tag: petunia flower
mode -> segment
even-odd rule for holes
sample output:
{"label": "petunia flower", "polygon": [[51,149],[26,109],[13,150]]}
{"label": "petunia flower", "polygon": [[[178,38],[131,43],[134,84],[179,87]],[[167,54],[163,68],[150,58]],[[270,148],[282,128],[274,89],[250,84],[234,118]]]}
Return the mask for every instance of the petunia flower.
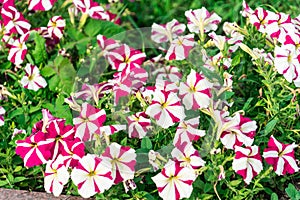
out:
{"label": "petunia flower", "polygon": [[159,90],[155,90],[154,94],[154,98],[152,100],[151,104],[146,110],[146,114],[156,119],[157,124],[163,128],[167,128],[173,125],[178,122],[182,121],[185,117],[184,109],[182,105],[180,104],[180,100],[176,94],[171,92],[167,92]]}
{"label": "petunia flower", "polygon": [[300,68],[299,59],[298,61],[299,54],[296,49],[297,48],[293,45],[285,45],[280,47],[276,45],[274,52],[275,56],[274,61],[274,65],[277,70],[279,74],[283,74],[283,75],[287,81],[291,83],[293,80],[298,88],[300,86],[299,79],[300,79],[299,74]]}
{"label": "petunia flower", "polygon": [[204,130],[200,130],[198,129],[200,116],[187,120],[185,120],[179,123],[178,127],[176,128],[176,132],[173,141],[173,145],[177,147],[181,146],[184,142],[191,143],[189,142],[196,141],[201,137],[205,136],[205,132]]}
{"label": "petunia flower", "polygon": [[249,118],[247,118],[238,113],[237,113],[231,118],[225,118],[221,126],[222,128],[222,132],[220,138],[221,141],[224,146],[228,149],[233,149],[237,147],[235,146],[242,146],[243,143],[247,146],[251,146],[254,140],[255,133],[257,128],[256,121],[253,121]]}
{"label": "petunia flower", "polygon": [[[26,131],[24,129],[20,129],[20,130],[16,128],[15,127],[12,135],[12,139],[18,135],[21,134],[26,134]],[[1,115],[1,106],[0,108],[0,117]]]}
{"label": "petunia flower", "polygon": [[179,35],[183,33],[184,32],[186,27],[184,24],[180,24],[176,19],[173,19],[173,20],[165,24],[158,24],[154,23],[152,26],[151,33],[151,39],[155,42],[160,44],[161,43],[170,41],[168,42],[170,42]]}
{"label": "petunia flower", "polygon": [[67,143],[74,140],[75,132],[74,127],[70,125],[66,125],[65,122],[65,120],[52,120],[54,121],[50,122],[46,130],[47,132],[46,136],[46,140],[52,143],[53,143],[52,160],[56,159],[58,155],[62,153],[65,153],[69,150],[65,148],[67,146],[66,142]]}
{"label": "petunia flower", "polygon": [[198,73],[194,70],[192,69],[190,73],[187,77],[187,81],[185,83],[181,82],[180,84],[179,91],[179,95],[181,99],[182,97],[182,101],[185,106],[185,108],[189,110],[192,109],[206,108],[209,106],[211,97],[212,97],[211,91],[212,85],[204,76],[203,74]]}
{"label": "petunia flower", "polygon": [[236,154],[234,159],[232,165],[233,170],[238,174],[242,176],[246,184],[250,184],[251,180],[261,172],[263,168],[262,161],[259,151],[259,147],[257,146],[250,146],[245,148],[237,146],[235,148],[235,152]]}
{"label": "petunia flower", "polygon": [[18,11],[15,6],[12,6],[8,4],[4,4],[4,5],[1,10],[1,14],[6,31],[10,33],[10,34],[15,33],[22,35],[26,34],[30,29],[31,27],[30,23],[25,19],[21,12]]}
{"label": "petunia flower", "polygon": [[179,162],[176,162],[169,160],[165,165],[161,172],[152,178],[157,187],[159,194],[160,197],[165,200],[176,200],[184,198],[189,198],[192,192],[193,188],[192,183],[195,181],[196,177],[194,170],[188,167],[181,167]]}
{"label": "petunia flower", "polygon": [[127,116],[128,127],[128,131],[130,139],[131,138],[140,138],[140,139],[146,136],[148,130],[150,129],[151,125],[151,121],[145,113],[146,112],[138,112],[128,117]]}
{"label": "petunia flower", "polygon": [[106,114],[105,110],[96,108],[86,102],[82,104],[82,108],[79,117],[73,119],[73,123],[74,123],[76,129],[76,133],[75,136],[78,137],[84,141],[87,141],[92,139],[93,138],[93,134],[98,133],[99,133],[99,127],[101,127],[105,121],[106,119]]}
{"label": "petunia flower", "polygon": [[4,115],[6,111],[5,110],[1,105],[0,107],[0,126],[3,126],[4,124]]}
{"label": "petunia flower", "polygon": [[249,20],[250,18],[250,23],[254,25],[257,29],[258,31],[262,33],[266,33],[267,28],[269,25],[269,21],[272,20],[277,19],[276,14],[272,12],[259,7],[250,15]]}
{"label": "petunia flower", "polygon": [[64,156],[64,164],[66,167],[70,167],[73,168],[77,166],[78,162],[85,154],[85,146],[83,141],[77,137],[72,140],[65,142],[62,143],[64,150],[65,151],[60,152],[60,155]]}
{"label": "petunia flower", "polygon": [[34,134],[38,132],[39,131],[41,131],[45,133],[47,132],[46,129],[52,121],[57,120],[62,120],[64,119],[60,119],[53,116],[48,109],[42,109],[42,116],[43,116],[42,120],[41,120],[34,124],[33,128],[32,129],[32,133]]}
{"label": "petunia flower", "polygon": [[46,192],[49,193],[53,193],[54,196],[58,197],[61,193],[65,184],[67,184],[70,177],[67,167],[64,164],[64,160],[63,156],[60,155],[56,160],[52,160],[48,161],[46,167],[44,177],[44,187]]}
{"label": "petunia flower", "polygon": [[174,160],[178,161],[180,164],[180,166],[186,167],[190,167],[195,170],[205,165],[205,161],[201,158],[199,153],[193,146],[191,142],[185,142],[179,146],[175,147],[172,151],[171,154]]}
{"label": "petunia flower", "polygon": [[101,157],[102,159],[110,162],[112,166],[111,170],[112,174],[111,174],[114,181],[114,184],[117,184],[123,181],[129,180],[134,178],[136,159],[136,155],[135,150],[128,147],[122,146],[116,143],[111,143],[105,150]]}
{"label": "petunia flower", "polygon": [[57,0],[31,0],[29,1],[29,5],[28,9],[30,10],[41,11],[47,11],[51,9],[52,8],[54,4]]}
{"label": "petunia flower", "polygon": [[243,0],[242,6],[243,8],[241,12],[240,10],[241,15],[244,17],[248,17],[253,14],[254,11],[251,9],[245,0]]}
{"label": "petunia flower", "polygon": [[28,63],[25,68],[25,71],[26,73],[21,80],[21,83],[24,88],[31,90],[37,91],[41,88],[45,88],[47,86],[47,82],[45,80],[40,74],[40,72],[38,68],[34,65],[32,65]]}
{"label": "petunia flower", "polygon": [[272,19],[269,19],[268,23],[268,27],[266,30],[267,34],[272,38],[274,38],[279,39],[277,40],[281,42],[285,39],[286,35],[295,33],[296,30],[294,24],[292,23],[290,15],[288,15],[284,13],[276,13],[276,18]]}
{"label": "petunia flower", "polygon": [[8,56],[8,60],[16,65],[18,65],[22,64],[24,60],[27,53],[27,47],[25,43],[27,40],[29,36],[29,34],[24,34],[19,38],[15,40],[14,41],[10,46],[9,54]]}
{"label": "petunia flower", "polygon": [[267,149],[264,149],[263,156],[267,163],[273,166],[275,173],[280,176],[280,175],[284,175],[288,173],[292,174],[299,171],[299,167],[298,167],[295,159],[294,150],[297,146],[295,143],[291,144],[284,144],[280,142],[272,135],[269,140]]}
{"label": "petunia flower", "polygon": [[105,36],[100,34],[98,35],[97,36],[97,42],[99,46],[102,50],[104,56],[108,55],[110,51],[120,46],[120,45],[116,40],[109,38],[108,38]]}
{"label": "petunia flower", "polygon": [[45,133],[44,133],[40,131],[36,133],[31,135],[24,140],[17,140],[16,143],[17,145],[16,150],[16,154],[20,156],[23,159],[25,168],[26,167],[31,167],[39,165],[44,164],[50,159],[51,159],[52,154],[51,149],[52,149],[52,145],[51,141],[46,141],[45,137]]}
{"label": "petunia flower", "polygon": [[56,40],[60,40],[63,36],[63,32],[66,25],[66,23],[64,19],[60,16],[53,16],[49,21],[47,27],[50,38],[51,37]]}
{"label": "petunia flower", "polygon": [[112,69],[116,69],[118,71],[122,71],[128,74],[132,69],[137,68],[141,68],[141,66],[143,62],[146,57],[145,53],[143,53],[138,50],[136,50],[132,48],[125,44],[124,44],[120,46],[120,47],[109,52],[108,59],[108,61],[112,67]]}
{"label": "petunia flower", "polygon": [[93,18],[98,19],[102,19],[109,20],[109,15],[105,12],[104,11],[103,7],[101,7],[98,3],[91,0],[73,0],[73,3],[77,9],[78,9],[83,13],[88,15]]}
{"label": "petunia flower", "polygon": [[156,76],[156,80],[168,80],[176,84],[180,82],[182,78],[182,74],[181,73],[177,67],[168,65],[169,66],[165,66],[154,71],[152,74]]}
{"label": "petunia flower", "polygon": [[175,82],[160,79],[156,79],[155,86],[156,89],[163,91],[177,93],[179,88],[178,85],[179,84],[173,83]]}
{"label": "petunia flower", "polygon": [[118,132],[122,130],[126,130],[126,125],[122,125],[116,124],[115,125],[111,125],[101,126],[99,129],[100,134],[102,135],[104,134],[108,136]]}
{"label": "petunia flower", "polygon": [[165,57],[167,61],[168,60],[182,60],[188,57],[190,51],[193,47],[195,45],[194,36],[193,34],[188,34],[190,35],[180,36],[172,41],[170,46]]}
{"label": "petunia flower", "polygon": [[218,27],[217,25],[222,21],[221,17],[215,13],[209,13],[205,7],[202,7],[201,9],[185,11],[185,16],[186,16],[188,20],[188,24],[187,26],[190,32],[196,33],[200,33],[202,35],[207,32],[211,31],[215,31]]}
{"label": "petunia flower", "polygon": [[97,193],[102,193],[106,190],[107,190],[111,187],[113,183],[113,179],[111,175],[111,169],[112,167],[110,163],[100,158],[95,155],[89,154],[88,154],[82,158],[79,162],[77,166],[73,169],[71,174],[71,178],[75,185],[77,185],[79,194],[84,198],[88,198],[96,194]]}

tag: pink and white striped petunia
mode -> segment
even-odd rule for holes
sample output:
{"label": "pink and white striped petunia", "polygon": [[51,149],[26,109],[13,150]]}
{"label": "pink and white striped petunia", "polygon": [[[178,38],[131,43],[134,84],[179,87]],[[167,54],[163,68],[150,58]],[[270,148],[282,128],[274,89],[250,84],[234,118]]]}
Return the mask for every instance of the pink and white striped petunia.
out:
{"label": "pink and white striped petunia", "polygon": [[158,69],[153,72],[153,75],[156,75],[156,79],[163,80],[168,80],[176,84],[180,82],[182,78],[182,75],[178,68],[174,66],[165,66],[163,67]]}
{"label": "pink and white striped petunia", "polygon": [[291,144],[284,144],[280,142],[272,135],[269,140],[268,145],[268,146],[264,151],[263,156],[267,163],[273,166],[275,173],[280,176],[280,175],[284,175],[288,173],[292,174],[299,171],[299,168],[296,163],[294,152],[294,148],[298,147],[295,143]]}
{"label": "pink and white striped petunia", "polygon": [[107,38],[103,35],[99,34],[97,37],[97,42],[99,46],[102,50],[104,56],[108,55],[109,52],[114,49],[120,46],[120,45],[116,40],[109,38]]}
{"label": "pink and white striped petunia", "polygon": [[192,192],[193,188],[192,183],[196,180],[196,176],[193,169],[188,167],[181,167],[179,162],[176,162],[169,160],[165,165],[161,172],[152,178],[157,187],[159,194],[160,197],[165,200],[178,200],[184,198],[189,198]]}
{"label": "pink and white striped petunia", "polygon": [[4,115],[6,111],[5,110],[1,105],[0,107],[0,126],[3,126],[4,124]]}
{"label": "pink and white striped petunia", "polygon": [[106,114],[105,110],[96,108],[86,102],[82,104],[82,108],[79,117],[73,119],[73,122],[76,128],[76,132],[75,137],[78,137],[84,141],[88,141],[92,139],[93,138],[93,134],[98,133],[99,135],[99,127],[101,127],[105,121],[106,119]]}
{"label": "pink and white striped petunia", "polygon": [[182,98],[183,103],[186,109],[191,110],[189,109],[193,109],[195,110],[201,108],[206,108],[209,106],[212,95],[211,93],[211,89],[213,85],[207,80],[203,74],[198,73],[194,70],[192,69],[190,73],[187,77],[187,81],[184,83],[181,82],[179,88],[179,94],[180,98]]}
{"label": "pink and white striped petunia", "polygon": [[240,10],[241,15],[244,17],[248,17],[253,14],[254,11],[251,9],[245,0],[243,0],[242,6],[243,8],[241,12]]}
{"label": "pink and white striped petunia", "polygon": [[55,160],[48,161],[46,167],[44,177],[44,187],[46,192],[49,193],[53,193],[54,196],[58,197],[61,193],[65,184],[67,184],[70,177],[70,175],[67,168],[64,164],[64,159],[61,155]]}
{"label": "pink and white striped petunia", "polygon": [[38,68],[34,65],[32,65],[28,63],[25,68],[25,73],[26,73],[21,80],[21,83],[23,87],[27,89],[36,91],[40,89],[41,88],[45,88],[47,85],[47,83],[45,79],[40,75],[40,72]]}
{"label": "pink and white striped petunia", "polygon": [[160,79],[156,79],[155,86],[155,88],[163,91],[177,93],[179,88],[178,85],[179,84],[173,83],[175,82]]}
{"label": "pink and white striped petunia", "polygon": [[132,69],[137,68],[141,68],[141,66],[143,62],[146,57],[145,53],[143,53],[138,50],[136,50],[132,48],[125,44],[124,44],[120,46],[120,47],[109,52],[108,59],[109,62],[112,67],[112,69],[116,69],[118,71],[122,71],[126,73],[129,73]]}
{"label": "pink and white striped petunia", "polygon": [[49,36],[57,40],[61,39],[63,36],[63,32],[66,25],[65,20],[60,16],[53,16],[49,21],[47,27],[49,35]]}
{"label": "pink and white striped petunia", "polygon": [[73,169],[71,174],[71,178],[75,185],[77,185],[79,194],[84,198],[88,198],[96,194],[97,193],[102,193],[106,190],[107,190],[111,187],[113,183],[113,179],[111,174],[112,167],[110,163],[105,160],[100,158],[95,155],[89,154],[88,154],[82,158],[79,162],[77,166]]}
{"label": "pink and white striped petunia", "polygon": [[268,20],[268,27],[266,30],[266,31],[271,38],[275,38],[279,40],[277,41],[283,42],[287,34],[291,34],[295,33],[296,30],[294,24],[292,23],[290,15],[288,15],[284,13],[277,13],[275,14],[276,18]]}
{"label": "pink and white striped petunia", "polygon": [[178,127],[176,128],[176,132],[173,141],[173,145],[177,147],[181,146],[184,142],[190,143],[190,142],[198,140],[201,137],[205,136],[205,132],[204,130],[200,130],[198,129],[200,116],[187,120],[185,120],[179,123]]}
{"label": "pink and white striped petunia", "polygon": [[242,176],[246,184],[250,184],[251,180],[262,171],[263,168],[261,155],[260,155],[258,146],[250,146],[245,148],[237,146],[235,149],[236,154],[234,159],[232,165],[233,170],[238,174]]}
{"label": "pink and white striped petunia", "polygon": [[29,5],[28,9],[30,10],[41,11],[47,11],[51,9],[52,8],[54,4],[57,0],[31,0],[29,1]]}
{"label": "pink and white striped petunia", "polygon": [[51,149],[53,148],[52,143],[51,141],[46,141],[45,137],[45,133],[44,133],[40,131],[36,133],[31,135],[24,140],[17,140],[16,143],[17,145],[16,150],[16,154],[20,156],[23,159],[25,168],[26,167],[31,167],[39,165],[44,164],[52,157]]}
{"label": "pink and white striped petunia", "polygon": [[25,19],[21,12],[18,11],[15,6],[11,6],[9,5],[7,6],[3,6],[1,10],[1,14],[6,31],[11,34],[13,33],[17,33],[21,35],[23,35],[27,33],[30,30],[31,26],[29,22]]}
{"label": "pink and white striped petunia", "polygon": [[113,181],[114,181],[114,184],[117,184],[123,181],[129,180],[134,178],[136,159],[136,155],[135,150],[129,147],[122,146],[116,143],[111,143],[105,150],[101,157],[102,159],[107,161],[111,163],[112,167],[111,169]]}
{"label": "pink and white striped petunia", "polygon": [[181,122],[185,117],[184,109],[180,102],[180,100],[176,94],[171,92],[167,92],[159,90],[156,89],[154,93],[154,97],[152,100],[151,105],[147,108],[146,113],[149,116],[155,119],[156,119],[158,125],[162,127],[163,128],[167,128],[173,125],[178,122]]}
{"label": "pink and white striped petunia", "polygon": [[183,144],[179,146],[174,148],[171,153],[172,156],[174,160],[178,161],[182,167],[189,167],[195,170],[205,165],[205,161],[201,158],[199,153],[193,146],[191,142],[184,142]]}
{"label": "pink and white striped petunia", "polygon": [[64,148],[68,145],[65,143],[67,143],[74,140],[75,132],[74,127],[70,125],[65,125],[65,120],[52,120],[54,121],[50,122],[48,128],[46,129],[47,133],[46,136],[46,140],[52,143],[53,143],[52,160],[56,159],[58,155],[64,153],[65,155],[68,151],[68,149]]}
{"label": "pink and white striped petunia", "polygon": [[299,59],[298,61],[299,54],[294,45],[284,45],[280,47],[276,45],[274,52],[275,56],[274,61],[274,65],[277,70],[279,74],[283,74],[283,75],[287,81],[291,83],[293,80],[298,88],[300,85],[300,79],[299,72],[300,68]]}
{"label": "pink and white striped petunia", "polygon": [[46,129],[52,121],[57,120],[62,120],[64,119],[60,119],[53,116],[48,109],[42,109],[42,116],[43,116],[42,120],[41,120],[34,124],[33,128],[32,129],[32,133],[34,134],[39,131],[41,131],[45,133],[47,132]]}
{"label": "pink and white striped petunia", "polygon": [[188,21],[188,25],[187,25],[190,32],[196,33],[200,33],[202,35],[207,32],[211,31],[215,31],[218,27],[217,25],[222,21],[221,17],[215,13],[209,13],[205,7],[200,8],[202,9],[193,10],[189,10],[185,12],[185,16],[187,17]]}
{"label": "pink and white striped petunia", "polygon": [[194,34],[188,34],[190,35],[180,36],[171,42],[171,44],[167,52],[166,57],[165,55],[166,60],[182,60],[188,57],[190,51],[193,47],[195,44],[194,38]]}
{"label": "pink and white striped petunia", "polygon": [[77,9],[78,9],[83,13],[88,15],[93,18],[98,19],[109,20],[109,15],[104,11],[103,7],[101,7],[98,3],[91,0],[73,0],[73,3]]}
{"label": "pink and white striped petunia", "polygon": [[254,25],[257,29],[258,31],[262,33],[266,33],[269,22],[271,20],[277,19],[277,18],[276,14],[272,12],[259,7],[250,15],[249,20],[250,18],[250,23]]}
{"label": "pink and white striped petunia", "polygon": [[8,56],[8,60],[16,65],[18,65],[22,64],[24,60],[27,53],[27,47],[25,43],[28,40],[29,34],[24,34],[18,39],[14,40],[14,41],[10,46],[9,54]]}
{"label": "pink and white striped petunia", "polygon": [[111,135],[122,130],[126,130],[126,125],[122,125],[116,124],[117,125],[113,125],[101,126],[99,129],[100,134],[102,135],[104,134],[108,136],[109,135]]}
{"label": "pink and white striped petunia", "polygon": [[146,136],[148,130],[150,129],[151,125],[151,121],[145,113],[146,112],[138,112],[128,117],[127,116],[128,127],[128,131],[130,139],[131,138],[140,138],[140,139]]}
{"label": "pink and white striped petunia", "polygon": [[256,121],[253,121],[249,118],[243,117],[240,113],[236,113],[232,118],[227,118],[222,124],[222,132],[220,138],[221,141],[224,146],[228,149],[233,149],[237,147],[235,146],[242,146],[243,143],[247,146],[251,146],[254,140],[255,133],[257,128]]}
{"label": "pink and white striped petunia", "polygon": [[70,167],[73,168],[77,166],[78,162],[85,154],[85,147],[84,142],[82,142],[78,137],[74,139],[61,144],[65,145],[64,146],[64,151],[61,152],[61,155],[64,156],[64,164],[66,167]]}
{"label": "pink and white striped petunia", "polygon": [[179,35],[183,33],[184,32],[186,27],[184,24],[180,24],[176,19],[173,19],[173,20],[165,24],[158,24],[154,23],[152,26],[151,35],[151,39],[155,42],[161,44],[159,43],[166,42],[170,42]]}

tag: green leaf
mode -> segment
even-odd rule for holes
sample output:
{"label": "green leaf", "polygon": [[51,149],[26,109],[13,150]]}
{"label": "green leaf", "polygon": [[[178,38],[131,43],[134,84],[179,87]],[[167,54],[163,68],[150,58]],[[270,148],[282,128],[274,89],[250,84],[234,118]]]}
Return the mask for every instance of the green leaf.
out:
{"label": "green leaf", "polygon": [[0,181],[0,187],[4,186],[8,184],[8,181],[4,180],[6,181]]}
{"label": "green leaf", "polygon": [[10,118],[11,119],[24,113],[23,108],[18,108],[14,110],[13,111],[8,113],[8,118]]}
{"label": "green leaf", "polygon": [[111,37],[118,34],[125,31],[124,30],[121,26],[120,26],[113,23],[113,22],[101,20],[90,19],[86,25],[84,29],[84,31],[89,37],[93,37],[99,34],[105,35],[107,37]]}
{"label": "green leaf", "polygon": [[237,66],[240,62],[240,54],[237,55],[233,57],[235,58],[233,58],[231,63],[231,67]]}
{"label": "green leaf", "polygon": [[289,183],[288,187],[285,189],[285,190],[287,194],[291,199],[292,200],[299,200],[300,198],[300,192],[298,191],[297,190],[293,184]]}
{"label": "green leaf", "polygon": [[278,195],[276,193],[272,193],[271,198],[271,200],[278,200]]}
{"label": "green leaf", "polygon": [[44,67],[41,71],[41,75],[45,77],[49,77],[54,75],[55,73],[56,75],[56,71],[52,68],[53,67],[48,66]]}
{"label": "green leaf", "polygon": [[208,183],[205,183],[204,188],[204,193],[207,193],[213,189],[213,188],[212,184]]}
{"label": "green leaf", "polygon": [[46,60],[47,60],[48,55],[47,54],[45,44],[45,39],[36,32],[34,36],[35,46],[35,48],[33,52],[32,53],[33,56],[35,60],[35,64],[39,64]]}
{"label": "green leaf", "polygon": [[230,182],[230,185],[234,187],[238,185],[243,181],[240,180],[234,180]]}
{"label": "green leaf", "polygon": [[59,77],[56,75],[57,76],[53,76],[49,81],[49,89],[54,92],[58,86],[60,81]]}
{"label": "green leaf", "polygon": [[276,118],[274,119],[267,123],[267,124],[264,131],[265,133],[265,135],[267,135],[274,129],[276,125],[279,120]]}
{"label": "green leaf", "polygon": [[14,170],[14,172],[18,172],[22,170],[22,166],[17,166]]}
{"label": "green leaf", "polygon": [[152,148],[152,144],[151,140],[147,137],[144,137],[141,142],[141,148],[143,149],[147,149],[151,150]]}
{"label": "green leaf", "polygon": [[24,177],[17,177],[14,179],[14,183],[20,182],[26,180],[28,178]]}
{"label": "green leaf", "polygon": [[250,108],[250,105],[252,101],[254,98],[253,97],[249,97],[251,98],[247,99],[246,103],[244,105],[242,110],[246,111],[247,110]]}

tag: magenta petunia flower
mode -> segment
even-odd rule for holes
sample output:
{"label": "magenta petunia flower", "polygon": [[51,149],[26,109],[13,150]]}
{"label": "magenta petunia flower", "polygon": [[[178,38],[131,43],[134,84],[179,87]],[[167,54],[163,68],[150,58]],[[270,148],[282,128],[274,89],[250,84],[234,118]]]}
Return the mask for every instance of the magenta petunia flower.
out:
{"label": "magenta petunia flower", "polygon": [[41,11],[47,11],[51,9],[52,8],[54,4],[57,0],[31,0],[29,1],[29,5],[28,9],[30,10]]}
{"label": "magenta petunia flower", "polygon": [[165,55],[166,60],[182,60],[188,57],[190,51],[193,47],[195,44],[194,38],[194,34],[188,34],[190,35],[180,36],[171,42],[171,44],[167,52],[166,57]]}
{"label": "magenta petunia flower", "polygon": [[53,161],[59,154],[60,154],[68,152],[69,149],[65,148],[67,146],[66,142],[67,143],[74,140],[75,132],[74,127],[70,125],[65,125],[65,120],[55,120],[51,122],[50,122],[46,130],[48,132],[44,135],[46,135],[46,140],[52,143],[53,143],[52,156]]}
{"label": "magenta petunia flower", "polygon": [[209,106],[212,95],[211,93],[212,83],[211,83],[205,78],[203,74],[198,73],[194,70],[192,69],[190,73],[187,77],[187,79],[185,83],[180,83],[179,91],[179,95],[182,99],[182,101],[184,105],[187,110],[193,109],[194,110],[201,108],[206,108]]}
{"label": "magenta petunia flower", "polygon": [[23,160],[24,162],[24,166],[29,167],[37,166],[38,165],[45,164],[52,156],[53,143],[50,141],[46,141],[45,137],[45,133],[44,133],[40,131],[36,133],[31,135],[24,140],[20,140],[16,141],[17,146],[16,149],[16,154],[20,156]]}
{"label": "magenta petunia flower", "polygon": [[114,181],[114,184],[117,184],[123,181],[129,180],[134,178],[136,159],[136,155],[135,150],[128,147],[122,146],[116,143],[111,143],[105,150],[101,157],[104,160],[106,160],[110,162],[112,166],[111,173],[112,171],[112,177]]}
{"label": "magenta petunia flower", "polygon": [[182,121],[185,117],[184,109],[180,102],[180,100],[176,94],[171,92],[167,92],[156,89],[154,93],[154,97],[152,100],[151,105],[147,108],[146,113],[149,116],[157,120],[157,124],[163,128],[167,128],[173,125],[178,122]]}
{"label": "magenta petunia flower", "polygon": [[138,112],[128,117],[127,116],[128,127],[128,131],[130,139],[131,138],[140,138],[140,139],[146,136],[148,130],[150,129],[151,125],[151,121],[145,113],[146,112]]}
{"label": "magenta petunia flower", "polygon": [[29,22],[25,19],[21,12],[20,12],[16,9],[14,5],[10,5],[8,2],[8,4],[4,4],[4,5],[1,10],[1,14],[5,28],[8,33],[17,33],[21,35],[23,35],[27,33],[30,30],[31,26]]}
{"label": "magenta petunia flower", "polygon": [[27,47],[25,43],[27,40],[29,36],[29,34],[24,34],[19,38],[13,41],[11,45],[10,46],[9,54],[8,56],[8,60],[16,65],[18,65],[22,64],[24,60],[27,53]]}
{"label": "magenta petunia flower", "polygon": [[136,68],[140,68],[143,63],[145,58],[146,58],[146,54],[132,48],[125,44],[124,44],[119,47],[109,52],[108,57],[108,61],[112,67],[112,69],[116,69],[117,71],[121,71],[128,74],[132,69]]}
{"label": "magenta petunia flower", "polygon": [[259,147],[257,146],[250,146],[245,148],[237,146],[235,148],[235,152],[236,154],[234,159],[232,165],[233,170],[238,174],[242,176],[246,184],[250,184],[251,180],[261,172],[263,168],[262,161],[262,159],[259,152]]}
{"label": "magenta petunia flower", "polygon": [[284,175],[288,173],[292,174],[299,171],[299,167],[298,167],[295,159],[294,150],[297,146],[295,143],[291,144],[284,144],[280,142],[272,135],[269,140],[268,145],[268,146],[264,151],[263,156],[267,163],[273,166],[275,173],[280,176],[280,175]]}
{"label": "magenta petunia flower", "polygon": [[79,162],[77,166],[73,169],[71,174],[71,178],[75,185],[77,185],[79,194],[84,198],[88,198],[98,193],[102,193],[111,187],[113,183],[113,178],[111,174],[112,167],[110,163],[105,160],[100,158],[95,155],[88,154],[82,158]]}
{"label": "magenta petunia flower", "polygon": [[54,196],[58,197],[61,193],[65,184],[67,184],[70,177],[67,167],[64,164],[64,160],[63,156],[60,155],[57,159],[48,161],[46,167],[44,177],[44,187],[46,192],[49,193],[53,193]]}
{"label": "magenta petunia flower", "polygon": [[221,21],[221,17],[219,16],[215,13],[209,13],[205,7],[200,8],[202,9],[193,10],[189,10],[185,12],[185,16],[187,17],[188,21],[188,25],[187,25],[190,32],[196,33],[200,33],[202,34],[210,31],[214,31],[219,27],[217,26]]}
{"label": "magenta petunia flower", "polygon": [[49,21],[47,27],[48,32],[50,37],[54,38],[56,40],[60,40],[63,36],[63,32],[66,25],[66,23],[64,19],[60,16],[53,16]]}
{"label": "magenta petunia flower", "polygon": [[73,122],[75,126],[76,130],[76,132],[75,136],[78,137],[84,141],[87,141],[92,139],[93,138],[93,134],[98,133],[99,135],[99,128],[102,126],[106,119],[106,115],[105,110],[96,108],[86,102],[82,104],[82,108],[79,117],[73,119]]}
{"label": "magenta petunia flower", "polygon": [[21,80],[21,83],[23,87],[27,89],[36,91],[40,89],[41,88],[45,88],[47,85],[47,83],[45,79],[40,75],[40,71],[39,70],[35,65],[27,64],[25,68],[25,71],[26,73]]}
{"label": "magenta petunia flower", "polygon": [[192,183],[196,180],[196,176],[193,169],[189,167],[182,167],[179,162],[176,162],[169,160],[165,165],[161,172],[152,178],[152,179],[156,185],[159,193],[159,196],[165,200],[178,200],[184,198],[189,198],[192,192],[193,188]]}
{"label": "magenta petunia flower", "polygon": [[235,146],[242,146],[243,143],[247,146],[251,146],[254,140],[254,135],[255,137],[257,127],[256,122],[257,121],[253,121],[249,118],[247,118],[238,113],[236,113],[232,118],[228,117],[229,118],[224,118],[222,119],[226,121],[223,121],[221,126],[222,132],[220,138],[221,141],[224,146],[228,149],[233,149],[237,147]]}
{"label": "magenta petunia flower", "polygon": [[176,19],[173,19],[173,20],[165,24],[158,24],[154,23],[152,26],[151,35],[151,39],[155,42],[161,44],[159,43],[166,42],[170,42],[179,35],[183,33],[184,32],[186,27],[185,24],[183,24],[179,23]]}

